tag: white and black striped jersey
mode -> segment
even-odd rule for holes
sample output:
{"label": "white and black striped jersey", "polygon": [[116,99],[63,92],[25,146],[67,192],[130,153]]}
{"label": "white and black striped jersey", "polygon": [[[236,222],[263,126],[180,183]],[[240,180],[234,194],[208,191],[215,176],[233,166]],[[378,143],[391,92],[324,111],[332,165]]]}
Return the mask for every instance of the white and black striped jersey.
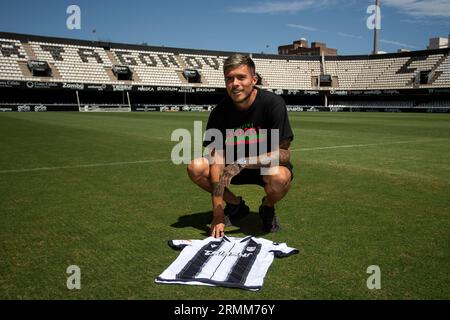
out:
{"label": "white and black striped jersey", "polygon": [[257,238],[250,236],[243,238],[225,237],[219,238],[209,237],[203,240],[169,240],[169,245],[173,248],[183,250],[174,262],[154,280],[158,283],[185,284],[190,285],[205,285],[233,287],[256,291],[262,288],[264,278],[268,269],[273,261],[274,257],[286,257],[299,252],[294,248],[289,247],[284,243],[277,243],[261,238]]}

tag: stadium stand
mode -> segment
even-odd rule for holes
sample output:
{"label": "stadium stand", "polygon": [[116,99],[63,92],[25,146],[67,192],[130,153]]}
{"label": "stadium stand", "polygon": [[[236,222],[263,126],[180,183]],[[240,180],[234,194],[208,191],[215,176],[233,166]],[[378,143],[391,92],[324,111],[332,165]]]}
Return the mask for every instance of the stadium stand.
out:
{"label": "stadium stand", "polygon": [[[10,104],[14,89],[67,89],[76,91],[76,102],[72,91],[71,98],[55,98],[55,100],[69,100],[81,107],[83,101],[102,103],[100,95],[84,92],[90,90],[120,92],[106,103],[127,104],[130,108],[133,103],[140,105],[147,102],[154,104],[199,104],[211,105],[217,102],[225,87],[222,72],[224,59],[233,52],[227,52],[121,44],[17,34],[0,32],[0,89],[9,90],[3,96]],[[291,105],[316,105],[320,107],[335,106],[342,109],[353,104],[344,98],[357,95],[379,100],[377,107],[386,107],[392,102],[397,108],[411,108],[420,105],[420,99],[416,101],[413,94],[433,96],[437,94],[440,101],[448,101],[450,89],[450,48],[375,55],[345,56],[293,56],[252,54],[260,80],[260,87],[285,96]],[[412,104],[397,104],[388,97],[393,94],[401,95],[407,92]],[[33,65],[47,67],[39,72],[31,69]],[[357,106],[363,108],[375,105],[357,102]],[[161,93],[167,101],[161,101]],[[423,106],[434,106],[426,102]],[[197,94],[204,94],[200,99]]]}
{"label": "stadium stand", "polygon": [[[137,74],[140,79],[139,83],[149,85],[165,85],[179,86],[183,84],[177,74],[182,71],[182,67],[175,57],[174,53],[166,52],[140,51],[138,50],[118,50],[112,49],[111,51],[119,62],[123,65],[128,65]],[[119,83],[116,80],[115,83]]]}
{"label": "stadium stand", "polygon": [[24,50],[19,40],[7,39],[0,38],[0,78],[10,80],[27,80],[24,76],[22,72],[20,67],[20,63],[26,64],[27,60],[27,55]]}
{"label": "stadium stand", "polygon": [[222,71],[223,64],[223,60],[226,59],[226,55],[221,56],[219,55],[215,56],[200,54],[186,54],[180,52],[179,56],[182,62],[186,68],[197,69],[201,74],[203,79],[202,86],[224,87],[224,83]]}
{"label": "stadium stand", "polygon": [[302,89],[304,90],[313,88],[312,77],[318,77],[320,74],[320,61],[316,58],[312,60],[307,59],[303,60],[279,59],[267,58],[263,59],[259,58],[255,58],[254,61],[258,71],[267,84],[265,87],[277,89]]}
{"label": "stadium stand", "polygon": [[443,58],[441,63],[436,67],[434,71],[434,75],[436,78],[434,82],[435,87],[448,87],[450,82],[450,55],[448,52]]}
{"label": "stadium stand", "polygon": [[56,69],[61,76],[59,79],[54,80],[85,83],[83,82],[102,83],[112,82],[105,69],[113,67],[104,50],[100,48],[74,45],[67,45],[61,46],[50,43],[38,42],[30,42],[30,46],[38,59],[45,61],[54,66],[52,69]]}
{"label": "stadium stand", "polygon": [[[365,89],[393,89],[416,88],[417,86],[428,87],[439,87],[446,84],[448,85],[448,81],[433,83],[437,80],[440,80],[440,72],[444,73],[443,78],[450,73],[449,67],[442,63],[448,59],[448,50],[444,50],[444,52],[439,54],[433,54],[429,52],[423,51],[412,53],[408,55],[387,56],[383,55],[366,58],[359,57],[355,57],[351,60],[346,60],[350,57],[326,57],[326,70],[333,76],[338,78],[340,89],[354,89],[358,90]],[[439,77],[433,78],[422,84],[418,84],[416,80],[420,75],[421,70],[431,72],[435,70],[439,72]]]}

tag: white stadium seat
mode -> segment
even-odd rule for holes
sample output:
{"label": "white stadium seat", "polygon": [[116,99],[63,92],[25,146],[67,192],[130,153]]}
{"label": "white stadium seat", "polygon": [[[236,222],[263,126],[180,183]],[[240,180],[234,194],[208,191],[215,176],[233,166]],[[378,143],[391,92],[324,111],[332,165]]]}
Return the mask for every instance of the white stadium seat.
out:
{"label": "white stadium seat", "polygon": [[[232,53],[157,47],[149,47],[129,45],[112,45],[106,48],[98,43],[85,41],[49,39],[45,41],[30,41],[23,42],[13,37],[7,38],[3,36],[0,40],[0,79],[28,81],[37,79],[25,72],[23,66],[30,59],[42,60],[50,64],[54,72],[46,81],[59,82],[144,85],[163,86],[191,86],[221,88],[225,86],[222,69],[224,59]],[[314,80],[325,73],[333,78],[332,89],[347,90],[360,90],[450,87],[450,50],[439,53],[426,51],[375,56],[325,57],[323,64],[320,57],[283,56],[253,54],[258,74],[262,77],[261,87],[269,89],[319,90]],[[123,81],[115,79],[110,69],[116,64],[128,66],[134,75],[132,81]],[[201,76],[201,83],[191,84],[183,80],[182,73],[184,69],[196,69]],[[431,71],[429,84],[421,84],[416,81],[422,71]]]}

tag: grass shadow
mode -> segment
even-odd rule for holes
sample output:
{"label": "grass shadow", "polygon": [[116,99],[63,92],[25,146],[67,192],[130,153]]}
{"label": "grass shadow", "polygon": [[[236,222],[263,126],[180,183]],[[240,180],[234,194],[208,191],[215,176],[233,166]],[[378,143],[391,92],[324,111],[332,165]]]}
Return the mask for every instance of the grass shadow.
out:
{"label": "grass shadow", "polygon": [[[250,212],[247,216],[240,219],[236,221],[232,221],[232,226],[226,228],[224,233],[231,236],[235,234],[240,234],[257,236],[261,236],[267,233],[262,230],[262,224],[261,220],[256,212]],[[212,211],[205,211],[207,212],[191,213],[187,214],[179,217],[177,222],[173,223],[171,226],[176,228],[180,228],[193,227],[201,231],[201,235],[205,237],[210,236],[210,225],[212,217]]]}

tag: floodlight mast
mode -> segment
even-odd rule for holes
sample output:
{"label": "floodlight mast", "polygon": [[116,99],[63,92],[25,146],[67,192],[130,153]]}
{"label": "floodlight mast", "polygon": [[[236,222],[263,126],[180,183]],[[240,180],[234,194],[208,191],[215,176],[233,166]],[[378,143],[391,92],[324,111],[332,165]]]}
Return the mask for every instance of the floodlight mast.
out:
{"label": "floodlight mast", "polygon": [[374,38],[374,42],[373,53],[374,55],[378,54],[379,49],[378,48],[379,25],[378,22],[380,19],[379,15],[380,13],[379,0],[375,0],[376,3],[375,4],[376,7],[375,12],[375,19]]}

